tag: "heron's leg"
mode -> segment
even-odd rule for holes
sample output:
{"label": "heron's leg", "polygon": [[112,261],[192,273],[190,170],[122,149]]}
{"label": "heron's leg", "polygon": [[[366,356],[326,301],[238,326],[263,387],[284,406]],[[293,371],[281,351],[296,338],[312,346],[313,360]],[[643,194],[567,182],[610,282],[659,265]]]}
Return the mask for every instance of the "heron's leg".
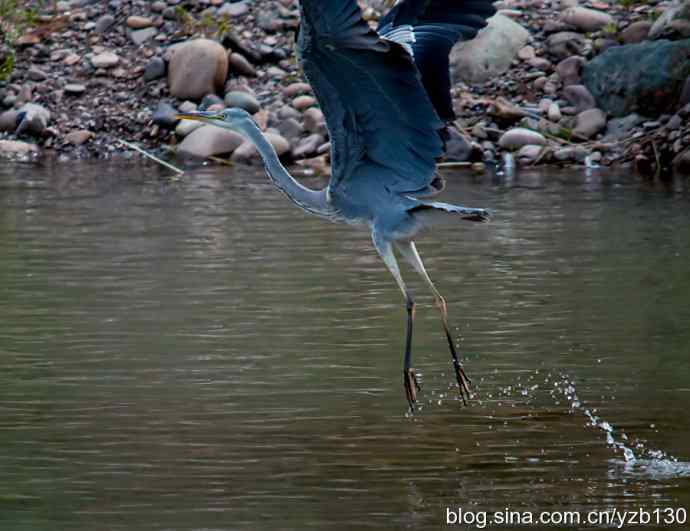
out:
{"label": "heron's leg", "polygon": [[410,241],[408,242],[396,242],[396,246],[401,254],[413,267],[422,277],[430,288],[435,298],[436,303],[441,315],[444,330],[449,347],[458,384],[461,398],[466,405],[466,398],[470,398],[470,386],[471,382],[460,362],[450,331],[448,323],[448,314],[446,301],[436,288],[429,276],[425,268],[414,243]]}
{"label": "heron's leg", "polygon": [[406,340],[404,358],[403,381],[407,399],[411,411],[413,411],[416,403],[416,395],[420,388],[417,380],[415,371],[411,366],[411,354],[413,325],[415,314],[415,303],[401,276],[398,264],[393,251],[391,243],[387,241],[378,241],[374,235],[374,243],[376,248],[384,262],[395,279],[405,298],[407,314],[407,321]]}

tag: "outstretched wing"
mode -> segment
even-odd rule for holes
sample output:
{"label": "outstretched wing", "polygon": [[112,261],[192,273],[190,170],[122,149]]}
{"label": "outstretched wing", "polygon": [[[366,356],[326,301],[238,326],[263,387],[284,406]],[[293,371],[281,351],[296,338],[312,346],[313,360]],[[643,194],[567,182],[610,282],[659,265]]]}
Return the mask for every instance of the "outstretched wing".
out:
{"label": "outstretched wing", "polygon": [[378,28],[379,35],[400,43],[410,51],[421,74],[424,87],[438,114],[445,122],[455,119],[450,94],[449,53],[454,44],[460,39],[469,40],[476,36],[477,32],[486,26],[486,20],[496,12],[492,4],[494,0],[403,0],[397,2],[391,10],[381,18]]}
{"label": "outstretched wing", "polygon": [[325,116],[332,145],[332,174],[330,186],[332,190],[345,180],[363,163],[379,165],[389,170],[380,172],[389,189],[403,193],[425,189],[433,179],[436,158],[442,154],[443,146],[439,131],[443,126],[419,79],[419,73],[411,57],[400,44],[382,38],[365,23],[355,0],[302,0],[300,32],[298,39],[298,49],[304,71],[314,90]]}

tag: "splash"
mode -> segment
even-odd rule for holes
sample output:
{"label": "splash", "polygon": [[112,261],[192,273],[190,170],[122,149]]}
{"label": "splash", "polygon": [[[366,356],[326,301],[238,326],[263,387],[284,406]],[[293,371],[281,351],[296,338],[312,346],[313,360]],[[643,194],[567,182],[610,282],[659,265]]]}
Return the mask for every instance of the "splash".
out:
{"label": "splash", "polygon": [[648,477],[654,479],[666,479],[672,477],[690,477],[690,462],[681,462],[675,457],[661,450],[650,447],[645,441],[639,440],[632,441],[624,431],[616,429],[612,424],[597,414],[597,410],[584,407],[577,394],[575,383],[567,374],[561,374],[553,384],[551,395],[556,399],[560,393],[566,400],[572,413],[582,413],[587,420],[587,425],[602,432],[609,448],[613,449],[616,454],[623,458],[611,460],[609,473],[613,475],[631,475]]}

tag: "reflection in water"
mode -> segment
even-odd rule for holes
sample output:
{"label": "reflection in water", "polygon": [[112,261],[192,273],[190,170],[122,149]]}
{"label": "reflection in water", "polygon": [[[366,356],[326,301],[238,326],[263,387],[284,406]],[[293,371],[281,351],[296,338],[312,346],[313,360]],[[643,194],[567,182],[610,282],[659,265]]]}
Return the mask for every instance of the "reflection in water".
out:
{"label": "reflection in water", "polygon": [[[77,167],[7,165],[0,169],[0,530],[85,529],[297,529],[440,528],[448,506],[470,510],[571,510],[679,506],[690,508],[688,388],[690,260],[687,186],[682,180],[661,188],[609,173],[515,173],[506,178],[450,173],[447,200],[492,208],[498,215],[491,225],[445,227],[418,242],[431,275],[449,300],[452,324],[479,393],[469,408],[461,407],[431,299],[412,273],[404,272],[419,294],[414,364],[422,375],[421,413],[408,418],[400,378],[405,317],[398,290],[371,248],[368,234],[314,219],[294,209],[259,173],[202,169],[173,182],[154,167],[86,163]],[[620,443],[634,454],[629,462]]]}

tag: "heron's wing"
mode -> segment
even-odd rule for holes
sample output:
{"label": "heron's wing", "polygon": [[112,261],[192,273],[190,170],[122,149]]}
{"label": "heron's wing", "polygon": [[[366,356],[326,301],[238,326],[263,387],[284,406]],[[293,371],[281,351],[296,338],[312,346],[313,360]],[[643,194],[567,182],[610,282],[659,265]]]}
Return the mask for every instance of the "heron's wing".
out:
{"label": "heron's wing", "polygon": [[410,51],[421,74],[424,87],[438,114],[445,122],[455,119],[450,93],[449,54],[452,47],[460,39],[468,40],[473,38],[481,28],[486,27],[486,22],[496,11],[492,4],[494,0],[401,0],[379,21],[378,32],[384,37],[401,43]]}
{"label": "heron's wing", "polygon": [[300,5],[302,14],[298,48],[304,71],[312,86],[325,116],[332,145],[332,174],[330,188],[335,191],[362,163],[383,166],[387,170],[379,172],[390,190],[402,192],[411,192],[427,188],[433,177],[436,157],[442,155],[443,145],[438,131],[443,127],[419,79],[419,73],[411,57],[400,44],[383,39],[365,23],[355,0],[301,0]]}

